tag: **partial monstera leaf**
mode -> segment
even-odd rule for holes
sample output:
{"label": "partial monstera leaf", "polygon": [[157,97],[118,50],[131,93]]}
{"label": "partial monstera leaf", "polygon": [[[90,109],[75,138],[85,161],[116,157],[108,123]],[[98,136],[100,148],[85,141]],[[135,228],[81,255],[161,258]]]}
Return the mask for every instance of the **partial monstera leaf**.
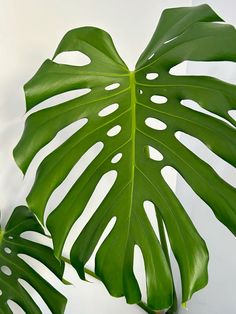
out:
{"label": "partial monstera leaf", "polygon": [[36,218],[28,208],[24,206],[18,206],[13,212],[4,230],[0,230],[0,313],[4,314],[13,313],[8,304],[9,300],[14,301],[27,313],[42,314],[41,310],[22,284],[23,280],[36,290],[43,299],[53,314],[64,313],[66,302],[66,298],[60,293],[25,261],[21,258],[21,254],[31,257],[42,263],[60,279],[62,279],[64,268],[64,263],[57,260],[54,255],[52,249],[46,246],[26,239],[21,236],[24,232],[31,231],[44,235],[44,231]]}
{"label": "partial monstera leaf", "polygon": [[[23,135],[14,152],[15,158],[22,171],[26,171],[36,153],[53,139],[59,131],[76,121],[87,118],[87,123],[45,158],[39,166],[35,182],[27,199],[29,206],[43,222],[46,203],[54,191],[65,179],[73,167],[94,144],[102,143],[103,147],[97,156],[82,173],[61,202],[47,217],[47,226],[53,237],[56,255],[60,257],[64,243],[73,225],[83,212],[95,188],[103,175],[111,171],[116,171],[116,181],[76,240],[71,251],[71,261],[81,278],[85,278],[84,267],[94,250],[104,230],[112,218],[116,216],[116,222],[97,252],[95,271],[113,296],[125,296],[129,303],[139,302],[141,295],[139,285],[133,271],[134,247],[138,246],[142,253],[145,265],[148,305],[154,309],[168,309],[173,301],[173,283],[170,266],[144,208],[144,202],[148,200],[154,204],[157,215],[161,217],[168,233],[170,244],[179,266],[182,280],[182,298],[185,303],[192,294],[206,285],[208,278],[207,274],[208,252],[205,244],[175,194],[166,182],[161,170],[168,165],[177,170],[191,187],[209,206],[220,221],[235,234],[236,230],[236,198],[235,189],[218,176],[211,166],[202,160],[182,144],[175,135],[179,130],[198,139],[219,156],[232,165],[236,163],[236,140],[235,123],[228,111],[236,108],[236,90],[235,86],[211,77],[201,76],[175,76],[168,73],[172,67],[186,60],[201,61],[236,61],[236,32],[233,26],[225,24],[208,5],[201,6],[170,9],[164,11],[153,37],[138,61],[134,72],[129,70],[118,54],[109,35],[105,31],[92,27],[83,27],[69,31],[58,46],[54,58],[63,52],[78,51],[88,56],[91,61],[88,65],[78,66],[59,64],[52,60],[46,60],[35,75],[25,86],[27,111],[50,97],[73,90],[88,88],[92,90],[87,94],[33,113],[27,118]],[[215,114],[214,116],[185,107],[180,102],[186,99],[194,100],[203,108]],[[153,149],[158,154],[158,158],[152,156]]]}

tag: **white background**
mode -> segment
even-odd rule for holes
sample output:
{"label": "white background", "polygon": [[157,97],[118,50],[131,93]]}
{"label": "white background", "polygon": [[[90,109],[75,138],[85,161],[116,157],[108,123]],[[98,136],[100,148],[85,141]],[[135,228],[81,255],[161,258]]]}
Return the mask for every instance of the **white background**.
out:
{"label": "white background", "polygon": [[[160,0],[135,1],[131,0],[70,1],[0,0],[0,128],[0,205],[4,214],[2,219],[6,220],[11,211],[15,206],[23,203],[32,180],[27,177],[23,186],[22,181],[23,177],[12,158],[12,150],[18,140],[23,128],[23,118],[25,107],[22,86],[31,77],[46,58],[51,57],[60,39],[70,29],[86,25],[92,25],[105,29],[110,33],[121,56],[131,69],[152,35],[162,10],[168,7],[182,6],[202,3],[201,1],[179,0],[168,1]],[[210,279],[208,287],[195,295],[188,305],[190,314],[205,314],[236,313],[234,302],[236,295],[236,242],[233,236],[221,225],[216,220],[208,207],[194,195],[181,179],[178,179],[177,186],[178,195],[189,210],[189,213],[201,234],[207,241],[211,258],[209,271]],[[98,283],[85,283],[75,279],[75,272],[68,268],[66,277],[76,285],[72,287],[62,287],[55,279],[51,278],[53,284],[57,285],[69,298],[66,314],[89,314],[144,313],[136,306],[127,305],[123,299],[115,299],[109,296],[104,287]],[[211,161],[220,173],[233,184],[236,184],[234,172],[219,159],[208,155],[207,150],[188,138],[183,138],[185,142]],[[236,5],[234,0],[221,1],[214,0],[206,1],[229,23],[236,24]],[[236,83],[236,68],[228,65],[223,68],[223,74],[218,67],[210,66],[203,72],[213,75],[222,75],[224,79]],[[136,268],[141,281],[143,266],[138,262]],[[195,65],[188,65],[188,72],[200,71]],[[49,313],[44,305],[43,313]],[[22,313],[18,308],[15,313]],[[169,176],[172,181],[176,178]]]}

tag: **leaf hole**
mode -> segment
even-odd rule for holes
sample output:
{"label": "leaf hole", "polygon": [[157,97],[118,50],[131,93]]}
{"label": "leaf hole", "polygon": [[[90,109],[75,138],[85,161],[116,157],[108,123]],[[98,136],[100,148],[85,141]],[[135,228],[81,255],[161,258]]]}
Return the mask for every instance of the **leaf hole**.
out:
{"label": "leaf hole", "polygon": [[147,302],[147,298],[146,279],[146,273],[144,260],[142,252],[140,248],[136,243],[134,246],[133,271],[138,282],[140,290],[142,296],[142,300],[145,302]]}
{"label": "leaf hole", "polygon": [[3,294],[1,288],[0,290],[0,296]]}
{"label": "leaf hole", "polygon": [[[58,270],[59,262],[54,256],[53,251],[49,248],[51,250],[47,251],[48,260],[49,258],[51,261],[51,263],[45,261],[45,264],[42,259],[42,261],[23,253],[18,253],[17,256],[18,257],[22,260],[31,268],[41,276],[49,283],[54,287],[58,287],[56,288],[59,289],[62,287],[62,283],[58,276],[58,272],[57,270],[54,274],[53,269],[54,266],[56,270],[57,268]],[[26,283],[30,289],[34,290],[34,287],[29,284],[31,283],[26,282]],[[26,288],[22,284],[22,278],[17,279],[24,288]],[[37,292],[35,289],[35,294],[37,294]],[[54,265],[53,267],[51,266]]]}
{"label": "leaf hole", "polygon": [[12,273],[11,269],[7,266],[6,267],[5,265],[1,267],[1,270],[5,275],[10,276],[12,275]]}
{"label": "leaf hole", "polygon": [[153,103],[158,104],[165,104],[168,100],[165,96],[157,95],[153,95],[153,97],[152,95],[150,99]]}
{"label": "leaf hole", "polygon": [[5,246],[4,250],[7,254],[11,254],[11,252],[12,252],[10,248],[6,247]]}
{"label": "leaf hole", "polygon": [[187,62],[189,61],[186,61],[182,62],[172,67],[171,68],[169,71],[170,74],[173,75],[178,75],[176,76],[181,75],[181,76],[184,75],[185,77],[187,70]]}
{"label": "leaf hole", "polygon": [[[88,123],[88,119],[87,118],[83,118],[81,119],[76,121],[70,124],[59,131],[52,140],[47,143],[44,147],[40,149],[34,157],[30,164],[28,168],[25,176],[24,179],[25,186],[31,186],[33,183],[34,178],[36,174],[37,169],[44,158],[50,154],[51,153],[55,151],[55,149],[62,145],[68,139],[74,134],[80,130]],[[34,139],[32,134],[32,138],[30,143],[34,143],[33,142]]]}
{"label": "leaf hole", "polygon": [[29,241],[42,244],[50,247],[52,244],[52,239],[49,238],[45,236],[45,235],[35,231],[24,231],[24,232],[20,234],[20,237]]}
{"label": "leaf hole", "polygon": [[145,124],[149,127],[156,130],[165,130],[167,127],[167,125],[163,122],[158,119],[150,117],[145,120]]}
{"label": "leaf hole", "polygon": [[112,90],[116,89],[121,85],[118,83],[114,83],[112,84],[111,84],[105,87],[105,90],[109,91]]}
{"label": "leaf hole", "polygon": [[174,37],[164,42],[164,44],[168,44],[169,43],[179,37],[177,36]]}
{"label": "leaf hole", "polygon": [[[18,281],[21,286],[25,289],[30,296],[33,296],[33,299],[34,301],[40,309],[41,309],[42,313],[52,313],[46,303],[43,299],[39,292],[29,283],[25,280],[21,278],[19,278]],[[42,277],[46,278],[44,276]],[[42,274],[44,275],[44,273]],[[57,285],[56,287],[58,287]]]}
{"label": "leaf hole", "polygon": [[113,163],[114,164],[119,162],[122,157],[122,153],[119,153],[117,154],[112,158],[111,163]]}
{"label": "leaf hole", "polygon": [[218,119],[219,120],[221,120],[230,125],[233,126],[229,121],[224,118],[220,116],[219,115],[207,110],[201,106],[196,102],[192,100],[188,99],[184,99],[180,101],[181,105],[183,105],[183,106],[191,109],[195,111],[203,113],[209,116],[211,116]]}
{"label": "leaf hole", "polygon": [[141,94],[143,94],[143,90],[139,89],[139,94],[143,95]]}
{"label": "leaf hole", "polygon": [[224,160],[212,151],[200,140],[190,135],[180,131],[176,131],[178,132],[175,132],[175,136],[180,143],[182,144],[196,155],[202,160],[209,164],[222,179],[231,185],[235,187],[236,187],[236,168]]}
{"label": "leaf hole", "polygon": [[161,174],[163,178],[168,185],[175,194],[176,186],[176,182],[178,173],[173,167],[169,166],[166,166],[161,169]]}
{"label": "leaf hole", "polygon": [[80,97],[84,96],[90,93],[92,89],[88,88],[80,88],[82,89],[78,89],[64,92],[57,95],[51,97],[41,102],[37,105],[31,109],[26,113],[26,117],[30,116],[31,114],[39,111],[43,109],[54,107],[66,102],[75,100]]}
{"label": "leaf hole", "polygon": [[116,223],[117,218],[115,217],[113,217],[109,222],[105,228],[96,245],[92,254],[89,259],[87,263],[91,269],[95,272],[95,265],[96,255],[100,247],[105,240],[107,238],[114,227]]}
{"label": "leaf hole", "polygon": [[158,239],[159,239],[159,232],[157,220],[156,213],[156,211],[154,203],[148,200],[145,200],[143,203],[143,207],[150,223],[151,224],[154,231]]}
{"label": "leaf hole", "polygon": [[10,240],[13,240],[13,236],[8,236],[9,241]]}
{"label": "leaf hole", "polygon": [[22,314],[26,314],[26,313],[17,303],[12,300],[8,300],[7,303],[12,312],[13,313]]}
{"label": "leaf hole", "polygon": [[85,54],[79,51],[68,51],[66,52],[62,52],[55,57],[54,62],[58,63],[59,64],[63,64],[75,66],[85,66],[91,63],[91,59]]}
{"label": "leaf hole", "polygon": [[91,146],[79,159],[76,164],[75,164],[61,184],[54,190],[49,199],[46,206],[45,213],[45,217],[47,217],[52,211],[57,206],[58,206],[65,196],[69,191],[73,185],[84,172],[90,164],[94,161],[96,157],[100,154],[104,147],[104,143],[100,141]]}
{"label": "leaf hole", "polygon": [[157,161],[159,161],[163,160],[164,157],[163,156],[157,149],[151,146],[148,146],[149,154],[150,159]]}
{"label": "leaf hole", "polygon": [[113,127],[107,132],[107,134],[110,138],[111,137],[115,136],[119,134],[121,130],[121,126],[119,125],[117,125]]}
{"label": "leaf hole", "polygon": [[117,171],[111,170],[102,175],[102,176],[98,182],[89,199],[79,219],[75,221],[71,228],[66,240],[63,250],[64,254],[69,253],[73,244],[83,229],[87,224],[110,191],[115,183],[117,178]]}
{"label": "leaf hole", "polygon": [[148,80],[152,80],[156,79],[159,75],[158,73],[150,73],[146,74],[146,79]]}
{"label": "leaf hole", "polygon": [[184,61],[176,65],[169,70],[170,75],[183,76],[181,75],[188,76],[211,76],[232,84],[236,84],[235,70],[236,72],[236,66],[235,62],[231,61],[218,61],[214,62],[210,61],[191,61],[187,60],[189,61]]}
{"label": "leaf hole", "polygon": [[229,110],[228,112],[229,116],[235,120],[236,122],[236,110]]}
{"label": "leaf hole", "polygon": [[117,103],[113,103],[115,104],[112,104],[102,109],[98,114],[100,117],[104,117],[108,115],[109,115],[114,112],[119,108],[119,104]]}
{"label": "leaf hole", "polygon": [[148,58],[148,60],[152,59],[154,57],[155,53],[152,53]]}

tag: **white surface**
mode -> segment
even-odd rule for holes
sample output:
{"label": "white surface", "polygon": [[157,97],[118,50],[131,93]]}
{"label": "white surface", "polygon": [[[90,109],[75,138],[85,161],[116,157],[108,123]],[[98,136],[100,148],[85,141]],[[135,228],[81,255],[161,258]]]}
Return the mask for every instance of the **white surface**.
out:
{"label": "white surface", "polygon": [[[12,150],[18,140],[23,128],[23,116],[25,108],[22,86],[31,77],[46,58],[51,57],[59,41],[68,29],[86,25],[91,25],[103,28],[110,33],[121,56],[132,69],[137,59],[152,35],[162,10],[167,7],[190,5],[191,1],[175,0],[170,1],[158,0],[143,1],[139,0],[109,0],[89,0],[85,1],[79,0],[68,1],[0,0],[0,85],[0,144],[1,148],[0,159],[0,173],[1,209],[3,209],[5,220],[16,205],[23,204],[33,178],[27,177],[24,184],[22,184],[22,175],[12,159]],[[195,296],[188,306],[190,314],[217,314],[223,311],[233,313],[234,307],[236,273],[234,267],[236,263],[236,246],[233,236],[222,226],[216,221],[208,208],[186,188],[187,192],[183,193],[183,183],[179,181],[179,191],[186,204],[191,210],[191,216],[209,245],[211,257],[209,286]],[[63,290],[69,298],[66,314],[80,313],[85,314],[95,313],[99,314],[144,313],[136,306],[128,306],[123,299],[115,299],[110,297],[103,286],[98,283],[91,284],[82,282],[76,279],[75,272],[68,268],[67,278],[75,283],[75,287],[65,287]],[[214,1],[210,3],[229,23],[235,23],[235,6],[234,1]],[[139,278],[143,281],[142,271],[144,267],[140,258],[135,268]],[[57,280],[51,278],[53,284],[60,286]],[[175,178],[169,174],[169,181],[174,182]],[[55,196],[51,201],[51,207],[56,201]],[[43,314],[47,314],[48,310],[44,308]],[[39,157],[33,168],[33,170],[40,159]],[[235,71],[231,74],[235,77]],[[15,313],[20,314],[19,309]],[[61,141],[59,137],[57,144]],[[228,171],[223,167],[224,172]],[[84,222],[88,218],[84,217]]]}

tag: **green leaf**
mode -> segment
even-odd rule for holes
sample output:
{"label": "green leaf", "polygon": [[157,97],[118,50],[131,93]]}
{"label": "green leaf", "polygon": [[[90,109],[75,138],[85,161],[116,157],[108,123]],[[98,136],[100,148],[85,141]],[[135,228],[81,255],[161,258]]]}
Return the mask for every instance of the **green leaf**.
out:
{"label": "green leaf", "polygon": [[53,314],[64,313],[66,302],[66,298],[62,295],[48,282],[37,272],[31,267],[21,258],[21,254],[31,257],[42,263],[59,278],[62,279],[64,268],[64,263],[57,260],[54,255],[52,249],[46,246],[26,239],[21,236],[24,232],[31,231],[44,235],[44,232],[36,218],[26,206],[18,206],[13,212],[4,230],[1,230],[0,235],[0,313],[7,314],[12,312],[7,302],[11,300],[18,304],[26,313],[32,313],[37,314],[42,312],[22,284],[22,280],[26,282],[36,290],[45,302]]}
{"label": "green leaf", "polygon": [[[90,93],[33,113],[27,118],[24,133],[14,152],[15,158],[21,169],[25,172],[36,153],[54,138],[58,132],[70,124],[85,117],[89,121],[42,161],[38,169],[36,180],[27,199],[29,206],[42,222],[47,201],[55,189],[62,183],[78,160],[96,143],[103,142],[103,147],[100,153],[82,173],[59,205],[52,212],[46,221],[53,238],[56,255],[60,257],[63,246],[70,230],[83,211],[101,177],[109,171],[117,171],[116,181],[75,242],[71,251],[71,261],[81,278],[85,278],[84,267],[94,250],[104,230],[112,218],[116,217],[115,225],[97,252],[95,270],[113,296],[125,296],[128,303],[138,303],[141,297],[139,286],[133,271],[134,247],[138,246],[141,250],[145,265],[148,306],[154,309],[165,309],[172,305],[174,292],[171,272],[168,262],[144,208],[144,201],[149,200],[154,204],[157,215],[163,219],[172,249],[180,268],[182,283],[182,301],[186,302],[192,294],[207,284],[208,251],[205,244],[176,196],[164,179],[161,170],[167,165],[177,170],[191,187],[211,208],[218,219],[236,235],[236,198],[235,189],[220,178],[212,167],[195,155],[176,138],[175,133],[181,131],[199,139],[215,153],[232,165],[236,164],[236,145],[235,128],[216,117],[187,108],[181,104],[181,100],[190,99],[195,101],[203,108],[236,125],[227,111],[236,108],[236,91],[235,86],[211,77],[201,76],[173,76],[168,72],[172,67],[186,60],[201,61],[236,61],[236,32],[233,27],[224,23],[214,23],[222,21],[208,5],[194,7],[169,9],[164,11],[153,37],[138,61],[134,72],[129,70],[119,56],[109,35],[102,30],[92,27],[85,27],[72,30],[65,35],[56,51],[54,58],[61,53],[71,51],[83,52],[92,62],[84,66],[71,66],[46,60],[36,74],[25,86],[27,110],[55,95],[72,90],[90,88]],[[108,115],[101,117],[99,112],[111,104],[119,104],[118,109]],[[157,130],[148,126],[148,118],[160,120],[164,130]],[[152,148],[160,152],[163,159],[153,160],[150,154]],[[115,126],[121,126],[121,131],[115,136],[109,136],[109,131]],[[153,95],[162,96],[160,104],[153,102]],[[115,83],[120,84],[118,88],[111,90],[105,88]],[[110,161],[118,154],[123,154],[119,162]],[[146,76],[155,72],[159,77],[151,80]]]}

